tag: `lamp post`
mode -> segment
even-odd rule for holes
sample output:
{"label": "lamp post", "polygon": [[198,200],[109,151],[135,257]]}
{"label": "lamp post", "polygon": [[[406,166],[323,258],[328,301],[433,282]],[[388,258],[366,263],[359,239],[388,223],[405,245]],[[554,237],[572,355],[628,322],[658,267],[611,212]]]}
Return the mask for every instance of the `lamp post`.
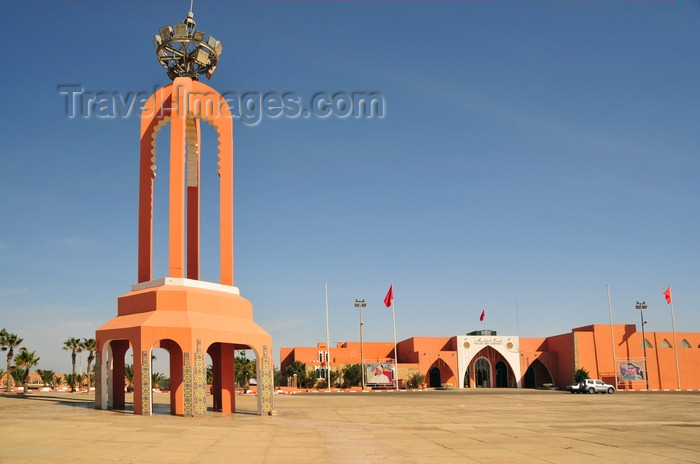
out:
{"label": "lamp post", "polygon": [[649,384],[647,362],[646,342],[645,333],[645,327],[646,322],[644,319],[643,313],[644,309],[647,309],[647,305],[644,300],[643,302],[636,301],[636,309],[640,309],[641,321],[641,326],[643,339],[642,346],[643,344],[644,362],[644,370],[646,385],[646,389],[649,390]]}
{"label": "lamp post", "polygon": [[359,308],[360,322],[360,337],[361,359],[361,376],[362,388],[363,392],[365,388],[365,369],[364,362],[363,339],[363,327],[362,312],[362,308],[366,307],[366,303],[364,299],[356,299],[354,305],[357,308]]}

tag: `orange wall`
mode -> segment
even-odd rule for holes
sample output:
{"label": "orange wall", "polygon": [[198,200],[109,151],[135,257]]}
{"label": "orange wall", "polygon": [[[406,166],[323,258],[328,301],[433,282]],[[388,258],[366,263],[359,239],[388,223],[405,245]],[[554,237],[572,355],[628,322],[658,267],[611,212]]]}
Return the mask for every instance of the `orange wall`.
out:
{"label": "orange wall", "polygon": [[[612,350],[612,343],[609,325],[592,325],[573,330],[577,340],[578,366],[586,368],[592,377],[611,383],[615,382],[614,360]],[[676,353],[673,332],[646,332],[645,336],[652,346],[647,348],[647,364],[649,389],[665,389],[674,390],[678,388],[678,380],[676,368]],[[678,347],[678,361],[680,373],[681,389],[700,389],[700,333],[678,332],[676,336]],[[626,360],[643,361],[644,351],[641,332],[637,332],[635,324],[623,325],[613,325],[616,364]],[[638,390],[647,389],[645,381],[620,381],[619,388]],[[683,339],[690,343],[690,348],[680,348]],[[660,347],[665,339],[671,344],[670,348]]]}
{"label": "orange wall", "polygon": [[[414,337],[412,340],[412,346],[415,351],[413,357],[417,359],[419,373],[426,376],[426,383],[429,379],[429,373],[431,368],[436,367],[440,369],[442,384],[450,384],[454,387],[459,387],[457,378],[458,370],[456,341],[456,337]],[[398,359],[402,360],[401,354]]]}
{"label": "orange wall", "polygon": [[573,378],[574,366],[574,338],[572,333],[568,333],[550,337],[547,337],[546,347],[547,351],[556,353],[556,367],[552,373],[555,385],[562,387],[571,383]]}
{"label": "orange wall", "polygon": [[[559,372],[561,369],[559,365],[559,353],[555,351],[548,351],[549,338],[520,338],[520,358],[521,380],[523,384],[527,370],[535,361],[541,362],[547,369],[555,386],[560,386],[568,384],[568,381],[562,381]],[[571,334],[566,334],[563,336],[557,336],[570,344],[570,337],[566,338]]]}
{"label": "orange wall", "polygon": [[[641,361],[644,357],[641,332],[637,332],[634,324],[613,324],[615,355],[613,359],[613,343],[609,324],[596,324],[573,329],[568,333],[548,337],[532,338],[520,338],[521,372],[524,377],[527,368],[537,359],[550,371],[554,385],[562,388],[573,382],[574,369],[584,367],[592,378],[598,378],[612,384],[615,380],[615,361],[636,360]],[[458,386],[456,337],[414,337],[397,343],[398,358],[402,368],[408,365],[417,366],[421,374],[427,377],[431,366],[441,367],[442,382]],[[675,344],[672,333],[663,332],[647,332],[646,337],[654,348],[647,348],[649,388],[675,390],[678,386],[674,348],[661,348],[662,343],[665,338],[671,345]],[[700,390],[700,333],[680,332],[676,334],[681,382],[681,389]],[[281,348],[280,355],[282,371],[296,359],[308,365],[318,365],[318,351],[325,348],[325,343],[320,343],[315,347]],[[332,365],[360,363],[360,342],[348,342],[330,349]],[[364,342],[365,362],[393,360],[393,342]],[[646,381],[619,382],[619,389],[646,389]],[[690,344],[690,348],[679,348],[684,339]]]}
{"label": "orange wall", "polygon": [[316,347],[303,347],[281,348],[280,353],[280,370],[284,374],[287,368],[296,361],[299,361],[306,365],[308,371],[312,366],[324,365],[326,363],[319,361],[319,351],[329,351],[330,357],[330,364],[334,367],[340,365],[360,363],[362,358],[362,351],[364,351],[364,363],[383,362],[393,362],[394,355],[393,354],[394,347],[393,342],[364,342],[362,345],[358,342],[347,342],[327,350],[325,341],[322,343],[318,343]]}

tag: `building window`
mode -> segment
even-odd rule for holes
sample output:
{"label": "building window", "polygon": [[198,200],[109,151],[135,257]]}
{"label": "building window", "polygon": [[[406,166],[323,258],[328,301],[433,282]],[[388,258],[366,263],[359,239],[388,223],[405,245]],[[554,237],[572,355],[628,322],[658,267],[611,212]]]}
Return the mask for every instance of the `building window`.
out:
{"label": "building window", "polygon": [[680,348],[691,348],[691,344],[685,339],[684,338],[680,344]]}
{"label": "building window", "polygon": [[665,339],[661,342],[660,347],[661,348],[671,348],[672,346],[668,340],[666,339]]}

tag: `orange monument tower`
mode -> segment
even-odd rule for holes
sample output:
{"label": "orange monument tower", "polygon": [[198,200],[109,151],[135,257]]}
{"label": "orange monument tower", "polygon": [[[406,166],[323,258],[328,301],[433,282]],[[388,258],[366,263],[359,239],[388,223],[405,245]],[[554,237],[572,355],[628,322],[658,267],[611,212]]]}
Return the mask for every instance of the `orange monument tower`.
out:
{"label": "orange monument tower", "polygon": [[[200,74],[210,78],[215,71],[222,48],[221,43],[211,36],[197,30],[191,7],[183,23],[162,27],[154,39],[157,57],[173,82],[155,91],[144,107],[141,115],[138,234],[138,281],[128,293],[118,298],[118,315],[96,331],[97,357],[95,406],[99,409],[123,409],[125,405],[125,357],[130,347],[133,352],[134,413],[144,415],[152,414],[151,353],[155,347],[168,350],[170,363],[170,412],[175,415],[192,416],[205,415],[207,410],[207,353],[211,359],[213,378],[211,389],[214,410],[226,413],[235,412],[234,349],[252,350],[256,357],[258,414],[271,414],[273,407],[272,338],[254,322],[251,302],[241,297],[234,284],[233,265],[233,123],[230,109],[222,96],[214,89],[198,81]],[[219,214],[219,249],[220,275],[218,283],[200,281],[200,124],[202,120],[214,127],[218,137]],[[153,251],[153,193],[156,165],[156,134],[168,121],[170,125],[170,153],[168,227],[168,276],[154,280],[152,273]]]}

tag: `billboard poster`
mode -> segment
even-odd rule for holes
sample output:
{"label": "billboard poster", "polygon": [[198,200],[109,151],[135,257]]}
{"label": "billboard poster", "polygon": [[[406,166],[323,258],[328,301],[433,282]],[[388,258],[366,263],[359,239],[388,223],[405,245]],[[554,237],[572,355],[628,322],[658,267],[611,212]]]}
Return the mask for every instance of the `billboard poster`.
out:
{"label": "billboard poster", "polygon": [[619,368],[620,380],[644,380],[644,376],[643,361],[634,361],[628,360],[626,361],[621,361],[619,364]]}
{"label": "billboard poster", "polygon": [[394,378],[392,365],[387,363],[383,364],[366,364],[366,377],[368,385],[393,385],[393,378]]}

